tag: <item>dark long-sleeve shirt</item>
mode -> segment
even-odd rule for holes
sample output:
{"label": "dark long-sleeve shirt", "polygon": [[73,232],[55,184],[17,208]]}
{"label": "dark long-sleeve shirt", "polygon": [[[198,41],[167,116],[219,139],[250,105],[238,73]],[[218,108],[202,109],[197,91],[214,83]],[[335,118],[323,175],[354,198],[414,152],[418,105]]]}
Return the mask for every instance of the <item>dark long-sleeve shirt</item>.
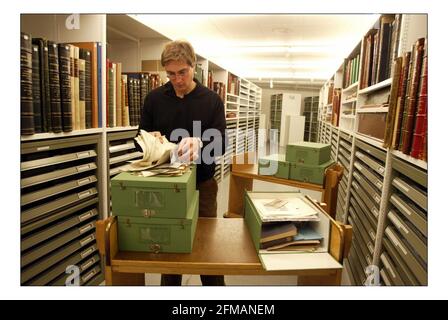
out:
{"label": "dark long-sleeve shirt", "polygon": [[[226,123],[223,103],[218,94],[204,86],[195,79],[196,87],[182,98],[177,97],[171,82],[153,90],[146,96],[143,107],[139,129],[142,129],[148,132],[158,131],[173,143],[178,143],[182,138],[181,136],[175,137],[171,135],[175,129],[185,129],[188,133],[188,137],[198,137],[203,141],[203,146],[201,150],[209,150],[211,146],[206,148],[214,139],[207,138],[207,134],[203,135],[205,130],[214,128],[218,130],[220,139],[219,148],[214,149],[218,152],[211,152],[212,156],[218,156],[224,154],[225,148],[225,133]],[[199,182],[207,180],[214,176],[215,167],[215,163],[208,164],[204,163],[204,157],[206,153],[210,154],[210,152],[203,152],[202,156],[197,160],[197,179]],[[200,129],[193,130],[193,121],[200,121]]]}

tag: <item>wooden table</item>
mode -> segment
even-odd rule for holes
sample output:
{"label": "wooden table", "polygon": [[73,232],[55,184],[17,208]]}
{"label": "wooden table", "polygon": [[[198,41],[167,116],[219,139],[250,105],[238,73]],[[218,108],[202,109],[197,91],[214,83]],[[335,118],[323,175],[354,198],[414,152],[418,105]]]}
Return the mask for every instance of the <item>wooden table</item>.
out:
{"label": "wooden table", "polygon": [[[188,254],[129,252],[118,251],[117,230],[117,220],[114,216],[97,222],[97,242],[99,250],[105,261],[105,276],[107,285],[144,285],[144,273],[186,274],[217,275],[297,275],[300,284],[317,285],[340,285],[342,269],[271,271],[264,270],[259,260],[249,232],[244,223],[244,219],[208,218],[199,218],[192,253]],[[332,228],[332,233],[330,242],[331,254],[335,259],[341,263],[347,254],[351,239],[351,230],[335,224]]]}
{"label": "wooden table", "polygon": [[343,167],[337,164],[332,165],[326,171],[323,185],[309,183],[263,175],[258,175],[258,165],[256,162],[256,154],[252,152],[247,152],[243,154],[232,156],[232,164],[229,185],[229,197],[228,210],[226,217],[244,217],[244,197],[245,191],[252,191],[253,187],[253,180],[257,180],[279,184],[305,189],[322,192],[321,202],[325,204],[324,208],[329,215],[334,219],[336,215],[336,209],[338,186],[339,182],[342,178],[343,172]]}

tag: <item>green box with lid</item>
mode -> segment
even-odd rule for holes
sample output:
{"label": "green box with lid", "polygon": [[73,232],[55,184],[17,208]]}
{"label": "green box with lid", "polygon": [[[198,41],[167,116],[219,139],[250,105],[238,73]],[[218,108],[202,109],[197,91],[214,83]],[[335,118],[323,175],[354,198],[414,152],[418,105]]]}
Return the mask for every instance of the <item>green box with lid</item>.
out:
{"label": "green box with lid", "polygon": [[118,236],[119,250],[124,251],[137,251],[159,253],[191,253],[193,248],[193,244],[197,225],[199,209],[199,191],[195,191],[188,212],[179,212],[184,218],[162,218],[146,217],[118,216]]}
{"label": "green box with lid", "polygon": [[285,160],[285,154],[274,154],[272,155],[266,156],[258,158],[258,175],[267,175],[274,176],[280,178],[289,179],[290,163]]}
{"label": "green box with lid", "polygon": [[322,164],[316,165],[309,165],[298,163],[291,163],[290,168],[290,174],[289,179],[304,182],[323,185],[325,174],[326,169],[331,166],[334,162],[332,159]]}
{"label": "green box with lid", "polygon": [[123,172],[111,179],[112,213],[117,216],[140,217],[171,218],[184,218],[193,199],[196,188],[196,166],[191,166],[189,170],[181,176],[158,176],[148,177],[138,176],[128,172]]}
{"label": "green box with lid", "polygon": [[298,142],[296,143],[289,143],[286,148],[286,160],[292,164],[297,163],[308,165],[320,165],[326,163],[330,160],[331,156],[331,145],[329,144],[318,143],[308,142]]}

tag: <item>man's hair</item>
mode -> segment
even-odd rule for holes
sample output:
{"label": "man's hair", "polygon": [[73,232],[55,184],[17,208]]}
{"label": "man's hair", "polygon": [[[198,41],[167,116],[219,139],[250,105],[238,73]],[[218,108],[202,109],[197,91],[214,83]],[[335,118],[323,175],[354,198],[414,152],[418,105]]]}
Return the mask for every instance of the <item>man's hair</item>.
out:
{"label": "man's hair", "polygon": [[172,41],[165,45],[165,47],[161,55],[161,63],[164,67],[168,62],[173,61],[183,61],[192,67],[194,67],[196,60],[196,56],[194,50],[192,46],[188,41],[182,40],[176,40]]}

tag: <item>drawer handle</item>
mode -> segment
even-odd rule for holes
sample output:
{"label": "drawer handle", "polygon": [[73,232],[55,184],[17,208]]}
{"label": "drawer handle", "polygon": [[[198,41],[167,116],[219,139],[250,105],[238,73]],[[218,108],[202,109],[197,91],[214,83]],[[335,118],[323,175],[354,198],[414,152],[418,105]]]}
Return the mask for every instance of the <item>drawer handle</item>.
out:
{"label": "drawer handle", "polygon": [[93,233],[92,235],[80,241],[81,246],[83,246],[93,240],[94,240],[94,238]]}
{"label": "drawer handle", "polygon": [[87,276],[82,277],[83,284],[84,283],[86,282],[96,274],[96,270],[93,270],[86,275]]}
{"label": "drawer handle", "polygon": [[93,249],[95,248],[91,247],[85,251],[81,253],[81,257],[84,258],[90,254],[95,250]]}
{"label": "drawer handle", "polygon": [[93,224],[91,223],[87,225],[79,229],[79,230],[81,234],[86,232],[93,228]]}
{"label": "drawer handle", "polygon": [[81,216],[79,218],[80,221],[83,221],[89,218],[94,214],[93,210],[89,210],[88,212]]}
{"label": "drawer handle", "polygon": [[81,271],[83,271],[89,267],[95,262],[94,258],[90,259],[85,263],[82,265],[81,266]]}

